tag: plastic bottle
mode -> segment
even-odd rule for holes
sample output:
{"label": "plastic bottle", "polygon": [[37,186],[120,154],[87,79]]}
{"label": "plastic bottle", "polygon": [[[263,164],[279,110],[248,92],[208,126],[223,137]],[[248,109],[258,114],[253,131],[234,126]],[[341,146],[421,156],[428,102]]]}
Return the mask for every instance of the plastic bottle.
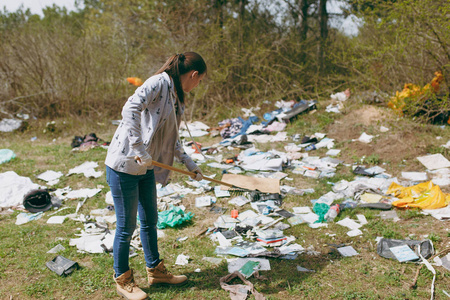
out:
{"label": "plastic bottle", "polygon": [[324,217],[325,218],[327,222],[331,222],[336,218],[340,211],[340,206],[338,204],[332,205]]}

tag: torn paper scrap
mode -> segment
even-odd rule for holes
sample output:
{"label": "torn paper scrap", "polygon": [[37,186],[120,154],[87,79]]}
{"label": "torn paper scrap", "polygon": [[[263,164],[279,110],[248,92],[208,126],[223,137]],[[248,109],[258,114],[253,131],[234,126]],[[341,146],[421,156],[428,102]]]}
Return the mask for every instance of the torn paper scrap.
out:
{"label": "torn paper scrap", "polygon": [[428,180],[427,173],[425,172],[402,172],[401,175],[404,178],[408,180],[415,181],[426,181]]}
{"label": "torn paper scrap", "polygon": [[175,264],[178,265],[187,265],[189,260],[189,256],[188,256],[181,254],[179,256],[178,254]]}
{"label": "torn paper scrap", "polygon": [[428,156],[417,157],[417,158],[427,169],[432,170],[450,167],[450,161],[443,156],[443,155],[439,153],[440,154],[426,155]]}
{"label": "torn paper scrap", "polygon": [[37,176],[37,178],[47,182],[49,186],[50,185],[53,185],[58,183],[61,176],[63,176],[63,173],[50,170],[49,170],[47,171],[46,171]]}
{"label": "torn paper scrap", "polygon": [[65,188],[56,190],[54,193],[57,197],[63,200],[79,198],[88,198],[92,197],[101,191],[101,189],[90,189],[88,188],[76,190],[69,190],[71,189],[67,187]]}
{"label": "torn paper scrap", "polygon": [[315,270],[305,268],[297,265],[297,271],[302,272],[315,272]]}
{"label": "torn paper scrap", "polygon": [[365,143],[370,143],[374,137],[373,135],[369,135],[364,132],[363,132],[359,138],[358,137],[358,141]]}
{"label": "torn paper scrap", "polygon": [[47,224],[61,224],[66,220],[67,216],[54,216],[50,217],[47,221]]}
{"label": "torn paper scrap", "polygon": [[76,167],[69,170],[68,176],[74,174],[84,174],[84,176],[88,178],[91,177],[98,178],[104,173],[101,171],[95,171],[95,168],[99,166],[97,162],[88,161]]}
{"label": "torn paper scrap", "polygon": [[356,222],[348,217],[346,217],[346,218],[335,223],[337,224],[348,228],[352,230],[357,229],[359,229],[362,225]]}
{"label": "torn paper scrap", "polygon": [[358,255],[358,254],[355,249],[351,246],[347,246],[343,247],[337,248],[338,252],[342,255],[346,257],[348,257]]}

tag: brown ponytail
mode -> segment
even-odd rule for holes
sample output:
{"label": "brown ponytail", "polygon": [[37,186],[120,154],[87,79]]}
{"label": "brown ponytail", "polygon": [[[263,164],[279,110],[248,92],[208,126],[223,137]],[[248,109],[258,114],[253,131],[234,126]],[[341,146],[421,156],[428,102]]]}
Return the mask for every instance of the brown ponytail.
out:
{"label": "brown ponytail", "polygon": [[184,103],[184,93],[180,79],[180,76],[192,70],[197,71],[199,75],[203,74],[207,71],[207,67],[205,62],[202,57],[198,54],[194,52],[186,52],[184,53],[172,55],[160,69],[155,73],[158,74],[165,72],[173,79],[178,99],[182,103]]}

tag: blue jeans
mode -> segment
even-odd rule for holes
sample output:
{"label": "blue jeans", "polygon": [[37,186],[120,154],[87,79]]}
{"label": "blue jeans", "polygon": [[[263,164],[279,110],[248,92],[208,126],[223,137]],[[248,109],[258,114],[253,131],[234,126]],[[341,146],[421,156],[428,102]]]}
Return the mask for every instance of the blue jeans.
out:
{"label": "blue jeans", "polygon": [[116,171],[106,166],[106,176],[107,182],[110,187],[114,203],[117,220],[117,224],[113,246],[114,268],[117,277],[129,270],[129,251],[132,235],[136,227],[137,217],[137,212],[139,212],[140,226],[140,235],[147,267],[152,268],[156,267],[160,263],[157,241],[157,231],[156,227],[158,218],[156,185],[154,171],[149,169],[145,175],[132,175]]}

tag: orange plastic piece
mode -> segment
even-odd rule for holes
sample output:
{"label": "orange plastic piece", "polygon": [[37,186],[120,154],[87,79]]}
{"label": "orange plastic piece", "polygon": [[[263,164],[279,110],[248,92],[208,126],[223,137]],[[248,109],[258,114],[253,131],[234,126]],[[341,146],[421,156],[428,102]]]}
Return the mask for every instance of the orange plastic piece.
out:
{"label": "orange plastic piece", "polygon": [[128,77],[127,80],[129,83],[135,86],[140,86],[144,83],[143,82],[140,78],[136,77]]}

